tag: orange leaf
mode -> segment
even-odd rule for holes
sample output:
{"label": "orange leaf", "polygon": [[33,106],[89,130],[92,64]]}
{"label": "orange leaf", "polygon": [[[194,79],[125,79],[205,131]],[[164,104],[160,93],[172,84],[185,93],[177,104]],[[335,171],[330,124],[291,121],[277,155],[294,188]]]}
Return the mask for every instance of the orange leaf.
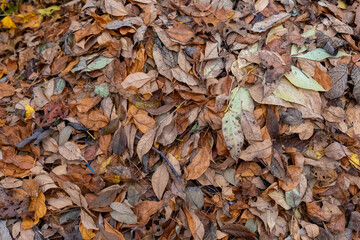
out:
{"label": "orange leaf", "polygon": [[86,240],[94,238],[96,235],[93,231],[93,229],[88,229],[83,226],[82,222],[80,222],[79,226],[79,230],[81,234],[82,238]]}
{"label": "orange leaf", "polygon": [[207,149],[205,148],[201,148],[192,160],[190,164],[189,164],[187,168],[188,174],[187,178],[188,180],[192,179],[196,179],[200,177],[206,170],[210,165],[210,161],[211,157]]}
{"label": "orange leaf", "polygon": [[4,98],[2,97],[12,96],[15,92],[15,88],[12,86],[3,82],[0,82],[0,99]]}
{"label": "orange leaf", "polygon": [[23,219],[22,224],[22,228],[25,229],[29,229],[31,228],[39,222],[40,218],[41,218],[46,214],[47,210],[45,202],[45,197],[43,193],[44,192],[39,191],[38,196],[36,197],[31,198],[31,201],[28,208],[28,213],[32,214],[33,212],[33,218],[28,217],[28,216]]}

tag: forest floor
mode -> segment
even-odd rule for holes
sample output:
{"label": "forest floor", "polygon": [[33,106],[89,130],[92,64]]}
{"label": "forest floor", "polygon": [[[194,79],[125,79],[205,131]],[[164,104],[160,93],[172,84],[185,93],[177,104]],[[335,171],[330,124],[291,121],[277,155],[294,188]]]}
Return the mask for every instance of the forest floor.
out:
{"label": "forest floor", "polygon": [[311,240],[343,240],[360,239],[360,104],[360,2],[352,0],[311,1],[307,0],[97,0],[21,0],[17,1],[1,0],[0,12],[0,235],[2,240],[106,239],[110,240],[137,239],[180,239]]}

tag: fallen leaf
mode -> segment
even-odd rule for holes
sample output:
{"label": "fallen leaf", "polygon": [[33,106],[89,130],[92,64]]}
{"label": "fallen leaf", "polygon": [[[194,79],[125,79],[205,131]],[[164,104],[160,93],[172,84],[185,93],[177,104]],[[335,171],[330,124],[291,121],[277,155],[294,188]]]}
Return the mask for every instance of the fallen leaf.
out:
{"label": "fallen leaf", "polygon": [[31,218],[27,216],[22,221],[22,228],[25,229],[29,229],[31,228],[39,222],[40,218],[41,218],[46,214],[47,210],[45,202],[45,194],[44,196],[43,192],[39,191],[38,196],[32,198],[28,208],[28,213],[31,213]]}
{"label": "fallen leaf", "polygon": [[144,226],[150,219],[151,215],[152,215],[158,211],[159,209],[163,204],[163,200],[158,202],[154,201],[143,201],[138,203],[134,208],[134,212],[138,218],[138,223],[140,226]]}
{"label": "fallen leaf", "polygon": [[203,225],[198,216],[192,211],[190,211],[185,208],[184,211],[186,216],[187,222],[194,240],[202,240],[204,236],[205,232],[204,226]]}
{"label": "fallen leaf", "polygon": [[118,17],[125,16],[128,14],[125,7],[124,6],[121,1],[109,0],[105,0],[105,9],[108,14]]}
{"label": "fallen leaf", "polygon": [[138,88],[140,88],[141,87],[152,79],[153,78],[149,76],[145,73],[141,72],[136,72],[138,73],[133,73],[127,76],[121,84],[123,88],[133,87]]}
{"label": "fallen leaf", "polygon": [[59,153],[67,160],[82,160],[83,158],[81,154],[81,152],[79,148],[75,143],[71,142],[68,142],[61,146],[59,146]]}
{"label": "fallen leaf", "polygon": [[0,99],[5,98],[3,97],[13,96],[11,95],[15,94],[15,88],[12,86],[3,82],[0,82]]}
{"label": "fallen leaf", "polygon": [[158,199],[161,200],[165,189],[169,181],[169,173],[165,164],[163,163],[157,168],[153,175],[151,180],[153,189]]}
{"label": "fallen leaf", "polygon": [[251,161],[255,158],[267,158],[272,152],[272,144],[271,140],[267,139],[262,142],[256,142],[252,144],[243,151],[242,151],[240,155],[240,159],[242,159],[246,161]]}
{"label": "fallen leaf", "polygon": [[290,14],[284,12],[274,15],[271,16],[267,18],[263,21],[255,23],[252,28],[251,30],[254,32],[264,32],[272,27],[277,24],[284,21],[289,18],[290,18]]}
{"label": "fallen leaf", "polygon": [[122,203],[116,202],[114,202],[110,204],[110,207],[115,211],[110,212],[111,217],[120,222],[127,224],[134,224],[136,223],[138,218],[134,213],[130,207]]}
{"label": "fallen leaf", "polygon": [[211,157],[208,151],[205,147],[201,148],[200,148],[198,152],[192,160],[190,164],[186,167],[188,174],[187,178],[188,180],[192,179],[196,179],[200,177],[206,170],[210,165],[210,161]]}
{"label": "fallen leaf", "polygon": [[326,91],[321,85],[310,76],[296,67],[295,66],[291,66],[291,72],[285,74],[285,77],[294,85],[301,88],[308,89],[316,91]]}
{"label": "fallen leaf", "polygon": [[348,65],[346,64],[341,64],[331,69],[328,73],[332,80],[332,87],[329,91],[325,93],[325,96],[330,99],[332,99],[340,97],[344,92],[347,86],[347,81],[348,75],[347,70],[348,72]]}

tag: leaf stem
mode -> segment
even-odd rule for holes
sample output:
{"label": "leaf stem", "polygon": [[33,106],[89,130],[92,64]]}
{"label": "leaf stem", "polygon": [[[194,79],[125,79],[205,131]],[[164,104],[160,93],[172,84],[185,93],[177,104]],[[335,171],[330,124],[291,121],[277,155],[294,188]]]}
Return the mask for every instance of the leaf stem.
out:
{"label": "leaf stem", "polygon": [[[152,145],[152,149],[157,153],[164,159],[165,159],[166,162],[176,177],[180,184],[182,184],[182,182],[181,178],[177,172],[176,171],[174,167],[166,156],[158,149],[153,146]],[[141,137],[137,135],[134,136],[139,140],[141,139]]]}

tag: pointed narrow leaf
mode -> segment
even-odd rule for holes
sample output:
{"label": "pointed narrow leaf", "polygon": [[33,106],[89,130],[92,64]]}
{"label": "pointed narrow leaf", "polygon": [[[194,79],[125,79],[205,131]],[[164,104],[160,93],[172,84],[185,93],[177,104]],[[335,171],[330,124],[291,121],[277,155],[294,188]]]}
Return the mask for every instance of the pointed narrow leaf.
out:
{"label": "pointed narrow leaf", "polygon": [[301,58],[318,61],[321,61],[327,58],[338,58],[344,56],[348,56],[348,54],[344,52],[341,51],[340,50],[336,56],[333,56],[328,53],[323,49],[322,48],[318,48],[316,49],[311,51],[306,53],[306,54],[298,56],[293,56],[296,57]]}
{"label": "pointed narrow leaf", "polygon": [[319,83],[310,76],[298,68],[294,66],[291,66],[291,71],[285,74],[285,77],[294,85],[301,88],[308,89],[316,91],[326,91]]}
{"label": "pointed narrow leaf", "polygon": [[108,58],[101,56],[100,56],[92,62],[86,67],[84,71],[87,72],[98,70],[103,68],[113,61],[115,59],[113,58]]}

